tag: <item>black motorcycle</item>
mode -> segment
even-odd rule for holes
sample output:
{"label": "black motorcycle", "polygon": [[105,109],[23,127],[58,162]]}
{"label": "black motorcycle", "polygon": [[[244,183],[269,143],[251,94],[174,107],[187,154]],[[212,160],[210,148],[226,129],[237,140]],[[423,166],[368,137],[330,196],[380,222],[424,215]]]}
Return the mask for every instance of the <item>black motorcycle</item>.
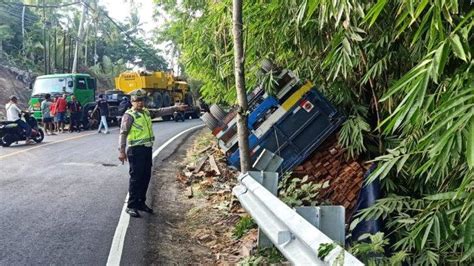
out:
{"label": "black motorcycle", "polygon": [[[26,133],[16,122],[12,121],[0,121],[0,145],[4,147],[9,147],[12,143],[26,140]],[[31,133],[30,138],[37,143],[42,142],[44,138],[44,133],[42,129],[38,127],[38,124],[35,118],[31,117],[28,113],[24,113],[23,116],[25,120],[32,129]]]}

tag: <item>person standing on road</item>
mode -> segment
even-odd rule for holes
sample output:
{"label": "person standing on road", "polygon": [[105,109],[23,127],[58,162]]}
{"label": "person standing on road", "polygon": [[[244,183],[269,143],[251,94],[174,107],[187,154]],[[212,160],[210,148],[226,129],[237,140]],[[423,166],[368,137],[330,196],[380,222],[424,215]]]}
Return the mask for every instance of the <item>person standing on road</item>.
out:
{"label": "person standing on road", "polygon": [[95,113],[97,110],[98,109],[100,113],[100,117],[101,117],[99,126],[98,131],[98,133],[100,133],[103,125],[105,130],[104,133],[107,134],[109,133],[107,121],[108,113],[108,104],[103,95],[101,95],[103,94],[99,95],[99,98],[94,109],[92,113]]}
{"label": "person standing on road", "polygon": [[[46,134],[50,135],[55,135],[53,126],[52,121],[53,123],[53,118],[51,115],[51,108],[52,104],[51,100],[51,96],[50,94],[46,94],[44,99],[41,103],[42,121],[44,125]],[[49,134],[48,132],[49,129]]]}
{"label": "person standing on road", "polygon": [[152,162],[152,148],[154,140],[151,117],[149,111],[144,106],[144,97],[140,95],[134,95],[132,98],[132,108],[126,111],[122,118],[120,130],[119,145],[119,160],[123,163],[128,160],[129,164],[129,172],[130,176],[129,187],[129,197],[126,212],[132,217],[140,217],[139,211],[144,211],[148,213],[153,213],[152,209],[146,205],[146,194],[151,176]]}
{"label": "person standing on road", "polygon": [[60,133],[64,133],[65,119],[66,112],[67,108],[67,101],[66,99],[67,95],[65,94],[64,93],[63,97],[58,97],[56,103],[56,114],[59,130],[62,132]]}
{"label": "person standing on road", "polygon": [[53,132],[58,132],[58,123],[56,113],[57,115],[56,108],[57,97],[53,96],[53,100],[51,105],[50,108],[51,113],[50,111],[51,116],[53,119]]}
{"label": "person standing on road", "polygon": [[34,142],[30,139],[32,130],[30,126],[24,121],[21,118],[22,111],[17,105],[18,100],[16,96],[10,96],[10,100],[5,106],[7,118],[7,121],[13,121],[18,124],[18,126],[22,128],[24,130],[26,138],[26,144],[30,144]]}
{"label": "person standing on road", "polygon": [[70,123],[69,132],[71,133],[74,131],[80,132],[80,128],[79,124],[81,113],[81,104],[79,103],[74,95],[71,96],[71,101],[68,102],[68,109],[70,113]]}
{"label": "person standing on road", "polygon": [[119,111],[120,116],[124,116],[123,115],[126,111],[132,107],[132,105],[127,97],[123,97],[120,103],[118,109],[118,113]]}

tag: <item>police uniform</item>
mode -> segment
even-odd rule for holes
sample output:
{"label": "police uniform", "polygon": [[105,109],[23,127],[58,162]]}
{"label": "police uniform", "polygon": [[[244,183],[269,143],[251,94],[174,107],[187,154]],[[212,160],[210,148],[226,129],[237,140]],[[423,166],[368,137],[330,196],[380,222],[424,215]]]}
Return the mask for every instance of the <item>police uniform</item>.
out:
{"label": "police uniform", "polygon": [[[129,195],[127,212],[134,217],[138,217],[137,210],[149,212],[154,212],[145,204],[146,198],[146,194],[151,176],[152,162],[152,149],[154,138],[152,123],[149,111],[145,108],[140,111],[135,111],[133,108],[126,111],[122,119],[120,134],[120,151],[124,151],[125,147],[124,139],[126,136],[126,144],[128,147],[126,152],[129,163],[129,172],[130,176],[129,187]],[[131,211],[136,213],[131,213]]]}

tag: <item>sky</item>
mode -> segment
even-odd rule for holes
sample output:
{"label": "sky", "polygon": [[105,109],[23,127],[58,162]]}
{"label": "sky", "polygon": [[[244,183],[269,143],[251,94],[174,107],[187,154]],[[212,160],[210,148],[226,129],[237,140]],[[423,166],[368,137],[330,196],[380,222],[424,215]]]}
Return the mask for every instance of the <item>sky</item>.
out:
{"label": "sky", "polygon": [[[106,7],[109,12],[109,16],[115,20],[120,21],[124,21],[129,15],[128,11],[130,4],[130,0],[126,1],[127,0],[99,0],[99,4]],[[153,22],[153,8],[154,10],[153,0],[134,0],[135,4],[139,7],[141,4],[140,13],[143,25],[143,29],[147,32],[147,37],[151,37],[151,32],[154,28],[158,26],[158,22]]]}
{"label": "sky", "polygon": [[[156,7],[154,5],[153,0],[134,0],[135,5],[141,6],[140,12],[142,27],[145,31],[145,37],[152,38],[152,31],[156,28],[165,23],[163,19],[159,19],[155,21],[153,18],[153,11]],[[99,0],[99,4],[107,9],[111,18],[117,21],[124,21],[129,15],[128,11],[130,4],[130,0]],[[162,55],[167,61],[170,64],[172,60],[176,62],[176,59],[172,59],[171,56],[167,55],[164,43],[160,45],[157,44],[156,47],[164,51]],[[177,65],[175,62],[173,66]]]}

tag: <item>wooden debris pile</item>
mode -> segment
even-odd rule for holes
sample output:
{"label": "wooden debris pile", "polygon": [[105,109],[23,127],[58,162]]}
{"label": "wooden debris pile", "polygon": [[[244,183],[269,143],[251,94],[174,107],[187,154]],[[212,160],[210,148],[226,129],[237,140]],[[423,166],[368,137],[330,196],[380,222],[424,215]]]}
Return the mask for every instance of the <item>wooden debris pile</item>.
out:
{"label": "wooden debris pile", "polygon": [[186,219],[190,221],[195,221],[189,226],[193,227],[191,237],[201,245],[208,247],[215,256],[215,264],[220,265],[236,264],[245,257],[249,256],[256,246],[257,230],[251,230],[240,239],[236,239],[233,235],[233,229],[243,215],[247,215],[236,198],[232,196],[232,187],[236,186],[238,172],[229,168],[225,156],[218,148],[212,135],[209,134],[211,139],[208,141],[200,140],[196,140],[192,150],[188,151],[186,167],[177,173],[177,180],[182,184],[186,195],[189,199],[201,203],[197,203],[200,207],[189,212]]}

